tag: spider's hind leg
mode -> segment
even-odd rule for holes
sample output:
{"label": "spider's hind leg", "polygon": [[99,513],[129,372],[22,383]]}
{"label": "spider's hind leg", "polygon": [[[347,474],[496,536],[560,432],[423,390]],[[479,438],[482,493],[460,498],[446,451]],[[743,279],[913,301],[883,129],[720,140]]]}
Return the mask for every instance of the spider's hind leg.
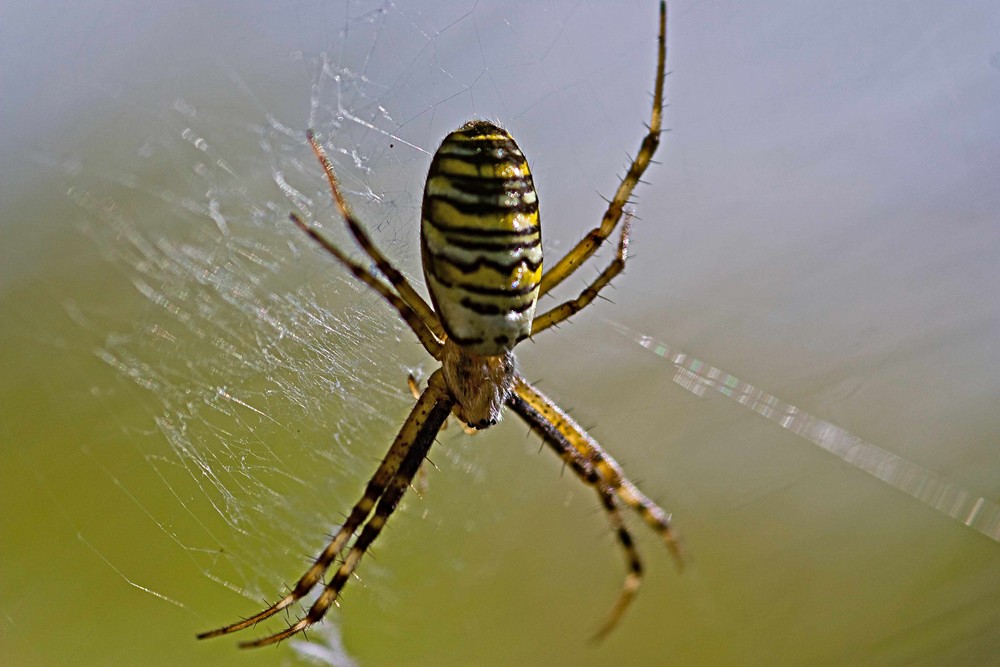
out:
{"label": "spider's hind leg", "polygon": [[395,308],[400,316],[417,336],[424,348],[436,359],[440,358],[442,346],[441,339],[434,333],[437,322],[436,315],[431,319],[426,318],[405,299],[395,292],[379,278],[370,272],[367,268],[352,260],[337,246],[327,239],[295,213],[291,213],[289,217],[292,222],[321,246],[357,278],[374,289]]}
{"label": "spider's hind leg", "polygon": [[308,130],[307,137],[313,151],[323,168],[336,204],[350,232],[358,244],[398,293],[402,299],[438,340],[444,340],[444,331],[437,316],[427,302],[419,295],[406,278],[388,259],[371,240],[364,228],[354,214],[342,193],[330,159],[312,130]]}
{"label": "spider's hind leg", "polygon": [[623,211],[630,200],[633,192],[651,161],[659,146],[662,127],[666,51],[667,5],[661,0],[659,11],[659,29],[657,51],[657,62],[651,114],[647,133],[642,140],[638,153],[628,167],[598,226],[593,229],[570,250],[543,274],[539,289],[539,296],[545,295],[571,275],[590,258],[613,232],[622,218]]}
{"label": "spider's hind leg", "polygon": [[533,321],[531,335],[533,336],[544,330],[557,325],[579,312],[593,301],[605,287],[624,270],[627,259],[628,246],[632,220],[635,215],[630,211],[626,211],[616,256],[600,274],[589,284],[585,288],[578,297],[554,307],[547,311],[536,316]]}

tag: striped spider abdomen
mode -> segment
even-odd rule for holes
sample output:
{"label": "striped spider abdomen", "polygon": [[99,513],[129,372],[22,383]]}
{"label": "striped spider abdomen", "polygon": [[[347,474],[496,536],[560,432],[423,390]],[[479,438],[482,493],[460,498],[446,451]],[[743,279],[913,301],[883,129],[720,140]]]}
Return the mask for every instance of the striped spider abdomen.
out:
{"label": "striped spider abdomen", "polygon": [[542,271],[542,250],[537,196],[527,161],[510,134],[490,121],[472,120],[447,136],[432,159],[424,192],[421,227],[423,269],[434,307],[449,338],[466,349],[482,356],[500,356],[530,334]]}

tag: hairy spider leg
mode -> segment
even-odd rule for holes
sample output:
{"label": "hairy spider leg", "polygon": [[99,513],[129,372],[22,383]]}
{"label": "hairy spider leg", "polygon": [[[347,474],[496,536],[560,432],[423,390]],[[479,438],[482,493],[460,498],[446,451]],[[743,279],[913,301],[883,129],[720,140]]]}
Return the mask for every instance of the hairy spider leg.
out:
{"label": "hairy spider leg", "polygon": [[643,567],[632,537],[626,526],[619,507],[615,500],[613,492],[605,484],[595,488],[602,504],[606,511],[610,523],[625,553],[626,563],[628,570],[618,598],[593,636],[595,640],[603,639],[617,624],[631,604],[637,593],[641,584],[643,573]]}
{"label": "hairy spider leg", "polygon": [[533,407],[516,393],[508,401],[508,406],[526,422],[531,430],[542,438],[576,474],[580,479],[594,488],[606,512],[612,528],[623,551],[628,569],[617,600],[594,635],[595,640],[602,638],[614,628],[631,603],[639,589],[643,574],[643,567],[632,537],[623,520],[612,489],[602,478],[592,463],[567,441],[565,437]]}
{"label": "hairy spider leg", "polygon": [[307,130],[307,137],[314,152],[324,170],[336,203],[349,230],[358,244],[372,260],[380,272],[385,276],[405,302],[410,306],[439,341],[444,341],[444,332],[437,316],[429,305],[415,290],[406,278],[385,256],[370,239],[360,222],[354,215],[342,193],[330,159],[312,130]]}
{"label": "hairy spider leg", "polygon": [[626,211],[617,252],[615,257],[593,282],[586,286],[577,298],[565,302],[535,317],[532,324],[532,337],[542,331],[558,324],[579,312],[593,301],[599,294],[601,290],[623,271],[627,258],[628,245],[632,219],[632,214]]}
{"label": "hairy spider leg", "polygon": [[593,229],[571,250],[542,275],[539,296],[546,294],[577,270],[579,266],[593,255],[614,230],[622,216],[623,210],[649,164],[660,143],[664,94],[667,12],[666,1],[660,3],[657,65],[651,117],[647,134],[642,140],[638,154],[632,162],[610,202],[599,227]]}
{"label": "hairy spider leg", "polygon": [[399,465],[398,470],[379,500],[373,515],[364,526],[343,562],[305,616],[281,632],[258,640],[241,643],[241,648],[254,648],[276,643],[310,627],[321,620],[337,599],[341,591],[372,542],[376,539],[408,488],[421,464],[424,460],[441,427],[451,410],[453,401],[438,370],[430,379],[429,385],[404,424],[400,434],[410,445]]}
{"label": "hairy spider leg", "polygon": [[352,260],[336,246],[303,221],[297,214],[291,213],[290,218],[298,227],[318,243],[350,271],[354,276],[374,289],[386,299],[397,311],[418,338],[426,350],[436,359],[440,359],[442,344],[433,332],[433,328],[428,325],[428,321],[405,300],[395,293],[379,279],[364,267]]}
{"label": "hairy spider leg", "polygon": [[[232,633],[257,624],[304,597],[321,580],[332,563],[358,529],[375,509],[375,515],[365,526],[343,565],[304,619],[292,626],[302,629],[318,621],[336,597],[336,593],[327,594],[333,583],[339,581],[337,592],[343,585],[343,581],[353,570],[364,551],[381,529],[409,484],[415,470],[424,459],[452,405],[452,400],[444,384],[442,373],[439,369],[429,379],[428,386],[410,413],[390,448],[366,487],[362,497],[352,509],[347,519],[307,572],[300,578],[291,592],[269,608],[242,621],[200,634],[198,638],[203,639]],[[246,647],[259,646],[279,641],[295,633],[287,630],[271,637],[240,645]],[[341,577],[350,562],[350,569]]]}
{"label": "hairy spider leg", "polygon": [[[532,409],[540,421],[545,423],[546,441],[551,443],[549,437],[560,440],[560,449],[564,446],[572,447],[581,457],[592,465],[602,481],[613,491],[617,499],[637,512],[647,525],[660,535],[679,568],[683,567],[683,558],[679,542],[671,527],[668,514],[640,491],[626,478],[619,464],[578,424],[547,397],[519,376],[515,382],[514,389],[517,398]],[[520,414],[519,403],[512,398],[508,400],[508,405]]]}

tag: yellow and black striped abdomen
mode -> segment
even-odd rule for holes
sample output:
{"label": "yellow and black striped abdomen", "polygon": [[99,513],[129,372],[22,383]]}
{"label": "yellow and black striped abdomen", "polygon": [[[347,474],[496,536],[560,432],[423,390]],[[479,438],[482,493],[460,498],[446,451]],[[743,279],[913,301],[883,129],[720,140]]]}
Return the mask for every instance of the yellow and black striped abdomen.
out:
{"label": "yellow and black striped abdomen", "polygon": [[424,272],[435,308],[450,339],[480,355],[500,355],[530,334],[542,269],[542,252],[537,197],[527,162],[510,134],[490,122],[478,120],[467,123],[446,137],[432,160],[423,197],[421,240]]}

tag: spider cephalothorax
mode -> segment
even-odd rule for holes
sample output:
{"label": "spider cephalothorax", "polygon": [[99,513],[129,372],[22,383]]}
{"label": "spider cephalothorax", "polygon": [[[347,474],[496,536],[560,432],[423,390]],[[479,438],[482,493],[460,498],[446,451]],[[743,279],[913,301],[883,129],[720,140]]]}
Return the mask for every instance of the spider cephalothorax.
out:
{"label": "spider cephalothorax", "polygon": [[515,358],[511,350],[498,355],[483,356],[465,349],[447,339],[442,349],[442,368],[447,385],[455,400],[454,412],[461,421],[475,429],[483,429],[498,423],[501,411],[511,394],[516,376]]}
{"label": "spider cephalothorax", "polygon": [[[327,177],[337,205],[349,231],[382,276],[357,263],[293,213],[291,219],[357,277],[381,294],[397,311],[427,350],[442,365],[431,376],[393,443],[346,520],[291,591],[272,606],[247,619],[200,635],[202,639],[248,628],[299,601],[324,580],[327,570],[340,558],[340,564],[306,614],[280,632],[241,646],[254,647],[278,642],[310,627],[325,615],[405,493],[450,412],[479,430],[497,423],[505,406],[519,416],[598,496],[626,557],[628,570],[620,596],[597,633],[601,636],[613,628],[637,592],[643,570],[634,543],[621,517],[621,507],[633,509],[664,541],[679,564],[681,555],[666,513],[633,485],[612,458],[579,425],[517,372],[512,349],[518,342],[562,322],[591,303],[626,264],[630,218],[622,212],[658,146],[661,129],[666,48],[666,5],[661,1],[655,87],[649,130],[601,220],[574,248],[543,273],[537,196],[526,160],[509,133],[489,121],[473,120],[447,136],[432,160],[424,196],[421,227],[422,263],[433,309],[371,241],[344,198],[328,156],[311,132],[307,135]],[[574,273],[620,225],[621,235],[616,256],[578,296],[535,316],[536,301]]]}

